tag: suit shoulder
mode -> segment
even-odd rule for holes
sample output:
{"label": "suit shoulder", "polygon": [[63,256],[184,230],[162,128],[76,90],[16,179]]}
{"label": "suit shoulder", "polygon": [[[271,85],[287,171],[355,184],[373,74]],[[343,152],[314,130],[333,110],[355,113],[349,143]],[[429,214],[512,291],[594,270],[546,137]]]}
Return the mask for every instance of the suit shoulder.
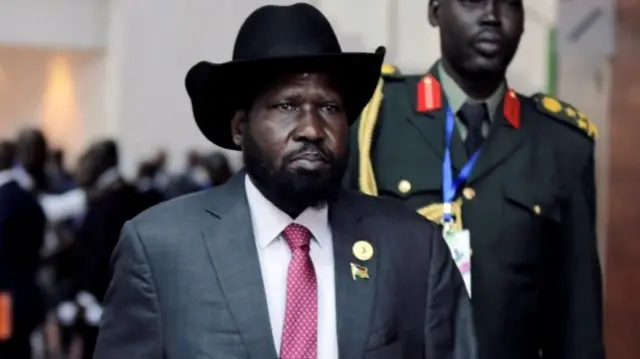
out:
{"label": "suit shoulder", "polygon": [[211,195],[211,188],[172,199],[156,205],[144,211],[135,217],[130,221],[134,227],[143,232],[151,227],[155,228],[155,231],[162,231],[163,229],[178,228],[182,228],[179,222],[187,222],[203,212],[204,204]]}
{"label": "suit shoulder", "polygon": [[415,225],[425,228],[437,229],[437,225],[426,219],[415,211],[396,199],[386,197],[370,196],[357,191],[349,190],[347,196],[349,200],[356,202],[357,206],[362,208],[366,208],[367,213],[372,216],[376,217],[398,226]]}
{"label": "suit shoulder", "polygon": [[567,129],[578,133],[590,142],[594,142],[598,136],[598,130],[594,123],[590,121],[584,113],[572,105],[545,94],[541,93],[537,93],[531,97],[535,105],[536,110],[541,114],[561,124]]}

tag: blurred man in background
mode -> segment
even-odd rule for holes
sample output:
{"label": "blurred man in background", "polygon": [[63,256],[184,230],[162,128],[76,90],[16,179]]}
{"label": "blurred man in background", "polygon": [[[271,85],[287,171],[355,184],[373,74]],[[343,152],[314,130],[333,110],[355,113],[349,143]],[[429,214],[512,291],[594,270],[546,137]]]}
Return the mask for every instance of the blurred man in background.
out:
{"label": "blurred man in background", "polygon": [[14,180],[12,168],[14,161],[14,148],[9,142],[0,142],[0,300],[2,304],[0,310],[0,326],[0,358],[13,359],[31,359],[30,337],[33,331],[44,319],[44,308],[43,297],[36,280],[36,273],[40,265],[40,250],[43,244],[45,232],[45,216],[36,199]]}
{"label": "blurred man in background", "polygon": [[18,165],[16,169],[16,178],[23,187],[35,193],[49,192],[49,183],[46,171],[46,166],[48,158],[48,145],[43,133],[39,130],[35,129],[26,129],[19,134],[16,145],[16,157]]}
{"label": "blurred man in background", "polygon": [[116,142],[104,139],[93,144],[80,158],[77,171],[77,183],[88,192],[95,192],[96,196],[90,196],[86,213],[76,235],[74,272],[75,278],[69,297],[79,306],[77,328],[83,339],[83,358],[91,358],[97,334],[97,328],[101,315],[101,304],[110,279],[110,258],[119,236],[120,231],[124,223],[148,207],[135,187],[125,181],[119,172],[119,156]]}
{"label": "blurred man in background", "polygon": [[51,192],[56,193],[63,193],[74,188],[75,184],[70,173],[66,169],[64,162],[65,161],[63,149],[54,149],[49,152],[49,155],[45,170],[50,181]]}

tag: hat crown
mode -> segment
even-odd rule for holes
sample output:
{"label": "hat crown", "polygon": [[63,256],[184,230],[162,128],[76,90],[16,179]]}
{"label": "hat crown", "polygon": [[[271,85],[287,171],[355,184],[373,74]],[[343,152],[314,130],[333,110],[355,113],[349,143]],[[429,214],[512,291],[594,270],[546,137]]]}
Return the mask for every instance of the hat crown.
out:
{"label": "hat crown", "polygon": [[233,61],[252,60],[270,58],[300,56],[309,56],[325,54],[337,54],[342,52],[339,42],[331,25],[325,16],[317,9],[309,4],[298,3],[287,6],[270,5],[261,7],[254,11],[245,21],[239,31],[235,44],[233,54]]}

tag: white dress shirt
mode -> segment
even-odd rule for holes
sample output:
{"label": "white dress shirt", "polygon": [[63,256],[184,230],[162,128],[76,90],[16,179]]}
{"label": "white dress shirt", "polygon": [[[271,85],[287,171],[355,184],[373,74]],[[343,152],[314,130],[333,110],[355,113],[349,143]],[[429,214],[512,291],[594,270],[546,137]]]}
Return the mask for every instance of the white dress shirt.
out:
{"label": "white dress shirt", "polygon": [[295,219],[291,218],[265,198],[255,186],[247,175],[245,179],[245,185],[252,223],[266,296],[273,338],[276,350],[279,356],[285,312],[287,281],[287,272],[291,256],[291,250],[281,234],[284,229],[291,223],[296,223],[304,226],[309,229],[313,236],[310,246],[310,253],[315,269],[318,288],[318,359],[338,359],[338,354],[335,291],[334,265],[332,235],[328,220],[328,209],[325,207],[319,210],[308,208]]}

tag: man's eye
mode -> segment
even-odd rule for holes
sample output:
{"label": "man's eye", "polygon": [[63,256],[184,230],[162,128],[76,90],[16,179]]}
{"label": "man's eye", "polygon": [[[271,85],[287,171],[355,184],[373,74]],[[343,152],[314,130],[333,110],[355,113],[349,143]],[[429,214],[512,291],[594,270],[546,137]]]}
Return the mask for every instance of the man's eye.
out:
{"label": "man's eye", "polygon": [[334,113],[332,112],[337,112],[341,111],[341,107],[336,104],[331,103],[323,105],[323,110],[329,112]]}
{"label": "man's eye", "polygon": [[295,110],[295,108],[293,104],[286,102],[282,102],[284,103],[279,103],[273,106],[275,108],[282,111],[291,111]]}

